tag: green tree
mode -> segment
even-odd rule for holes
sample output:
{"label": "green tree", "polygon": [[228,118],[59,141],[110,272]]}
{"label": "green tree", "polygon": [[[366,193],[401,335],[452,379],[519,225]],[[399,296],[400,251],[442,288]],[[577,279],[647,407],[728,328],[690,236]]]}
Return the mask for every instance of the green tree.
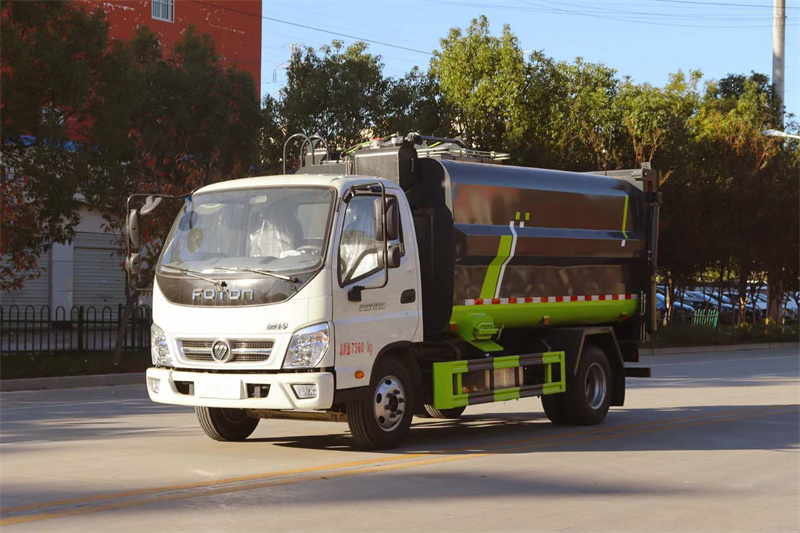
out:
{"label": "green tree", "polygon": [[402,136],[413,131],[426,135],[445,137],[451,137],[457,134],[454,130],[453,110],[444,101],[438,80],[430,72],[424,73],[416,66],[404,78],[388,80],[389,87],[384,100],[384,110],[376,119],[376,132],[383,136],[399,132]]}
{"label": "green tree", "polygon": [[[718,208],[713,216],[722,229],[719,243],[737,271],[741,314],[743,314],[748,281],[762,271],[767,272],[771,290],[775,291],[786,272],[797,272],[797,157],[782,143],[763,136],[760,131],[779,125],[779,103],[766,76],[754,73],[750,76],[732,75],[717,82],[710,83],[695,118],[698,154],[693,171],[717,189],[713,198]],[[779,295],[771,294],[773,299]]]}
{"label": "green tree", "polygon": [[318,134],[327,140],[332,150],[341,150],[374,135],[376,121],[384,111],[383,101],[390,84],[382,73],[383,66],[380,57],[367,52],[367,45],[360,41],[345,48],[342,42],[334,40],[329,46],[322,46],[319,53],[311,47],[298,48],[294,51],[287,72],[287,83],[281,93],[280,111],[286,133],[304,132],[308,134]]}
{"label": "green tree", "polygon": [[441,51],[436,51],[430,65],[430,72],[438,82],[446,105],[452,108],[453,126],[462,133],[467,143],[476,148],[500,150],[515,133],[521,118],[525,81],[525,61],[517,39],[508,25],[504,26],[500,37],[491,36],[488,19],[484,16],[474,20],[464,33],[458,28],[451,29],[447,37],[441,39]]}
{"label": "green tree", "polygon": [[[122,231],[127,197],[133,193],[159,193],[182,195],[209,183],[246,176],[257,172],[260,122],[258,96],[251,76],[236,68],[225,68],[219,60],[210,36],[196,34],[192,27],[166,57],[155,35],[142,27],[130,42],[116,42],[108,54],[109,68],[99,74],[98,100],[92,109],[93,123],[93,179],[85,188],[89,204],[102,211],[110,231],[117,235],[120,257],[124,256],[125,246]],[[144,268],[127,292],[126,319],[138,295],[133,289],[151,286],[155,262],[174,215],[174,209],[167,208],[147,216],[142,223]],[[118,354],[123,334],[118,335]]]}
{"label": "green tree", "polygon": [[101,12],[88,13],[67,2],[18,2],[0,3],[0,44],[3,54],[2,79],[0,83],[0,114],[2,118],[2,164],[0,168],[0,224],[2,231],[0,242],[0,290],[19,289],[26,280],[41,276],[42,268],[38,260],[53,244],[71,241],[78,221],[84,183],[92,176],[86,160],[91,150],[87,142],[91,124],[90,111],[96,100],[97,73],[104,68],[109,29]]}
{"label": "green tree", "polygon": [[521,120],[517,135],[510,146],[514,160],[524,165],[558,169],[586,171],[620,166],[622,158],[619,153],[624,131],[619,111],[614,104],[620,86],[615,70],[601,64],[589,63],[578,57],[574,63],[556,61],[539,51],[531,53],[525,74],[524,101],[521,110]]}

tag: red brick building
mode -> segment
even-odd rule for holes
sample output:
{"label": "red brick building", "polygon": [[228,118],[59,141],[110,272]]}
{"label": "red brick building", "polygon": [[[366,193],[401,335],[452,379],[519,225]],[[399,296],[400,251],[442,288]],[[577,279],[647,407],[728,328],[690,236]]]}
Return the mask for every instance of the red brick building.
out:
{"label": "red brick building", "polygon": [[163,46],[168,50],[181,39],[190,26],[194,25],[198,34],[210,34],[214,41],[216,51],[226,65],[236,65],[253,76],[258,94],[260,94],[261,72],[261,52],[262,0],[77,0],[80,2],[105,11],[110,25],[110,37],[121,39],[130,39],[138,27],[145,26],[158,35]]}

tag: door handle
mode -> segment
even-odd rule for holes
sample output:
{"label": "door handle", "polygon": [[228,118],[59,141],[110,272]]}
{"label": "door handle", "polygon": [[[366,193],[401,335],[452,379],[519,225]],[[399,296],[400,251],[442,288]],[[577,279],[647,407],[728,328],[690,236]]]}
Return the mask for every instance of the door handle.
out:
{"label": "door handle", "polygon": [[403,291],[401,295],[401,304],[413,303],[415,301],[416,297],[415,289],[408,289]]}

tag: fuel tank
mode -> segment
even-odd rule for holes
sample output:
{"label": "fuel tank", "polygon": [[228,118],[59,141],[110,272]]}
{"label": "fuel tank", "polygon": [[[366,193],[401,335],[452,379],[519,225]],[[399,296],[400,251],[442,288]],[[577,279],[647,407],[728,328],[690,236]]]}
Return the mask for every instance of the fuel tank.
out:
{"label": "fuel tank", "polygon": [[444,331],[475,314],[489,315],[498,327],[519,328],[558,326],[618,325],[626,321],[640,322],[641,302],[649,293],[656,234],[652,231],[656,181],[653,170],[616,171],[614,176],[479,163],[442,157],[420,157],[407,145],[355,154],[355,173],[382,177],[398,182],[405,191],[413,212],[422,274],[424,327],[427,334]]}

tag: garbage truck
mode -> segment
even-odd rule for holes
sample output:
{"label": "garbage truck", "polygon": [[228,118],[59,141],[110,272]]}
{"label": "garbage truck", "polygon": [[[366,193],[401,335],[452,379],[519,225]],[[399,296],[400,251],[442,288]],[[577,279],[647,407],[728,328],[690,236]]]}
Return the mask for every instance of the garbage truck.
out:
{"label": "garbage truck", "polygon": [[[357,447],[381,450],[399,445],[407,435],[414,416],[457,419],[469,406],[539,396],[546,416],[555,424],[590,425],[602,423],[610,407],[624,405],[627,377],[649,377],[649,369],[638,366],[640,342],[656,329],[655,269],[657,258],[659,196],[655,172],[649,168],[581,173],[504,165],[507,155],[470,149],[461,140],[408,135],[370,142],[333,158],[317,139],[304,137],[303,165],[290,174],[237,179],[208,185],[186,195],[157,261],[152,292],[151,368],[146,371],[147,391],[154,402],[194,407],[204,433],[220,442],[248,439],[262,418],[346,421]],[[134,195],[127,221],[130,252],[125,267],[134,275],[140,268],[138,219],[161,202],[157,195]]]}

